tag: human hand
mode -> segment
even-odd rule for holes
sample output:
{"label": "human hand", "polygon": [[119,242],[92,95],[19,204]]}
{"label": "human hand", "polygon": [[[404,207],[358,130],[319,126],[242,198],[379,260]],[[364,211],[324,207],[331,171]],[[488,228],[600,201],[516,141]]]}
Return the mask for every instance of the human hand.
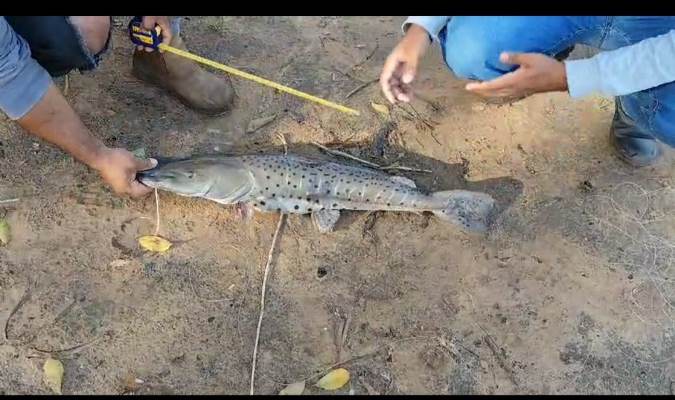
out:
{"label": "human hand", "polygon": [[[168,16],[142,16],[142,24],[143,28],[147,30],[151,30],[155,28],[155,25],[159,25],[161,29],[162,39],[162,44],[170,44],[172,36],[171,25]],[[151,47],[137,46],[138,50],[143,50],[150,52],[155,51]]]}
{"label": "human hand", "polygon": [[537,93],[568,90],[566,71],[564,63],[543,54],[533,53],[502,53],[499,60],[505,64],[519,65],[518,69],[489,81],[468,83],[465,88],[469,91],[485,97],[497,97],[522,98]]}
{"label": "human hand", "polygon": [[394,49],[385,61],[380,78],[380,82],[381,88],[385,96],[392,104],[398,101],[409,102],[412,97],[412,89],[410,85],[416,76],[418,63],[430,44],[430,39],[425,29],[417,25],[412,24],[404,37]]}
{"label": "human hand", "polygon": [[97,159],[95,167],[99,172],[104,181],[110,185],[116,194],[121,195],[127,194],[135,198],[146,195],[152,191],[152,189],[142,184],[136,180],[136,172],[154,168],[157,164],[156,159],[149,159],[145,160],[138,158],[132,153],[124,149],[118,148],[106,148]]}

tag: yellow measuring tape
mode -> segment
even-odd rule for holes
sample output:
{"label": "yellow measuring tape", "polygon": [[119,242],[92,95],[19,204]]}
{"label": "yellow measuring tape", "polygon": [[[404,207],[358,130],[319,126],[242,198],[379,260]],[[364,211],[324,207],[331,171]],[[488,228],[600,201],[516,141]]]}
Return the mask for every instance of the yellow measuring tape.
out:
{"label": "yellow measuring tape", "polygon": [[360,112],[356,110],[297,90],[257,76],[239,70],[213,61],[193,54],[189,52],[161,43],[159,46],[160,49],[175,54],[229,73],[276,89],[313,102],[336,109],[342,112],[359,116]]}

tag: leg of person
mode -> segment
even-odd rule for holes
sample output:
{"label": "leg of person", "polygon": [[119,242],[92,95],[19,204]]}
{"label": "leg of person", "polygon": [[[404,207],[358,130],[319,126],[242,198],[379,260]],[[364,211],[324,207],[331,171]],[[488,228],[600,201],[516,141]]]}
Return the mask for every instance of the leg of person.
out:
{"label": "leg of person", "polygon": [[[490,80],[518,67],[503,64],[498,60],[501,51],[536,52],[553,56],[560,55],[576,44],[584,44],[604,50],[611,50],[638,42],[644,39],[665,33],[675,28],[675,17],[619,17],[594,16],[590,17],[454,17],[439,36],[445,60],[449,68],[459,77],[477,80]],[[655,137],[668,143],[673,143],[673,125],[667,123],[675,114],[675,95],[669,84],[646,91],[616,98],[617,106],[611,132],[612,141],[623,159],[637,166],[650,164],[658,157],[659,153]]]}
{"label": "leg of person", "polygon": [[[675,82],[644,91],[615,98],[615,112],[610,131],[610,140],[619,157],[626,162],[636,167],[651,165],[658,159],[661,153],[657,140],[663,142],[671,147],[675,147]],[[645,39],[666,33],[675,28],[675,17],[670,16],[658,17],[613,17],[608,22],[602,40],[594,45],[604,50],[612,50],[633,44]]]}
{"label": "leg of person", "polygon": [[606,17],[564,17],[560,16],[538,17],[477,17],[455,16],[439,34],[444,58],[447,65],[457,77],[474,80],[491,80],[516,69],[517,66],[503,64],[498,58],[503,51],[517,52],[531,52],[540,53],[559,58],[565,58],[575,44],[584,43],[599,35]]}
{"label": "leg of person", "polygon": [[[559,16],[537,17],[474,17],[458,16],[453,18],[439,35],[444,58],[448,67],[460,78],[483,81],[494,79],[517,68],[517,66],[502,64],[498,58],[503,51],[519,52],[533,52],[546,54],[560,60],[565,59],[577,43],[581,43],[599,32],[603,19],[599,17],[567,17]],[[512,102],[523,98],[510,98],[488,99],[490,103]]]}
{"label": "leg of person", "polygon": [[[234,91],[229,77],[223,74],[216,75],[205,70],[192,60],[167,52],[147,52],[143,50],[135,50],[133,57],[133,72],[136,77],[146,82],[166,89],[188,106],[199,111],[212,115],[222,114],[230,109],[234,98]],[[168,45],[188,51],[180,36],[180,19],[175,17],[172,21],[172,40]]]}
{"label": "leg of person", "polygon": [[654,163],[662,154],[657,141],[661,141],[671,147],[675,147],[675,83],[669,83],[655,88],[632,94],[615,98],[615,112],[610,131],[610,140],[621,159],[636,167],[648,166]]}
{"label": "leg of person", "polygon": [[62,76],[75,69],[82,71],[90,70],[96,68],[102,55],[106,51],[109,44],[111,24],[110,17],[90,16],[65,17],[61,16],[6,16],[5,18],[15,32],[25,39],[30,46],[32,57],[54,77]]}

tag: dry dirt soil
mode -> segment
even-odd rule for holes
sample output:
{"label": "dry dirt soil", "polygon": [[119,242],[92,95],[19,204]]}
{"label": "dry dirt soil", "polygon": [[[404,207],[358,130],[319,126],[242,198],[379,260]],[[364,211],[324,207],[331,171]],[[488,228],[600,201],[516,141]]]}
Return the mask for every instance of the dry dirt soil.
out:
{"label": "dry dirt soil", "polygon": [[[420,98],[384,117],[372,111],[371,102],[385,104],[376,82],[346,98],[354,89],[377,78],[384,59],[400,36],[401,17],[190,17],[181,25],[186,43],[195,53],[362,110],[362,117],[351,117],[235,77],[236,110],[214,119],[191,111],[162,91],[138,81],[130,74],[131,49],[124,31],[129,17],[115,17],[113,46],[99,70],[87,74],[71,73],[66,96],[93,132],[107,143],[164,157],[228,151],[280,151],[283,135],[291,152],[320,155],[312,140],[384,165],[394,164],[433,170],[429,173],[404,172],[422,187],[432,190],[464,188],[489,192],[499,200],[500,214],[487,237],[466,236],[452,226],[422,214],[346,212],[334,233],[319,235],[307,216],[290,216],[281,232],[268,283],[254,392],[277,393],[287,384],[307,378],[306,393],[329,394],[313,385],[322,372],[338,362],[351,373],[351,381],[336,393],[379,394],[597,393],[672,394],[675,377],[675,295],[674,160],[671,153],[657,166],[634,171],[615,158],[607,141],[614,100],[596,97],[573,101],[563,94],[539,95],[507,105],[488,104],[469,95],[445,67],[437,48],[424,59],[417,88]],[[27,135],[7,119],[0,123],[0,199],[21,199],[0,208],[12,228],[13,240],[0,251],[0,393],[49,393],[42,380],[42,364],[49,354],[65,365],[64,394],[168,393],[187,394],[248,393],[263,274],[278,214],[257,214],[249,221],[240,219],[232,208],[160,192],[161,234],[176,244],[167,254],[156,255],[139,250],[136,237],[154,231],[154,197],[133,201],[114,197],[95,173],[58,150]],[[250,121],[275,115],[274,122],[247,134]]]}

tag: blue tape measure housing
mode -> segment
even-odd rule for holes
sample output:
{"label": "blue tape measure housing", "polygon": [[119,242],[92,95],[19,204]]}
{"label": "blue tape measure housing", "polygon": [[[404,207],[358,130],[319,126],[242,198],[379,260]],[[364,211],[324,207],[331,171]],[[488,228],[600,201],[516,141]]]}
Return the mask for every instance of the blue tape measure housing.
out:
{"label": "blue tape measure housing", "polygon": [[151,30],[146,30],[142,25],[142,17],[135,17],[130,21],[129,30],[130,39],[134,44],[154,49],[158,48],[162,41],[161,28],[158,26]]}

